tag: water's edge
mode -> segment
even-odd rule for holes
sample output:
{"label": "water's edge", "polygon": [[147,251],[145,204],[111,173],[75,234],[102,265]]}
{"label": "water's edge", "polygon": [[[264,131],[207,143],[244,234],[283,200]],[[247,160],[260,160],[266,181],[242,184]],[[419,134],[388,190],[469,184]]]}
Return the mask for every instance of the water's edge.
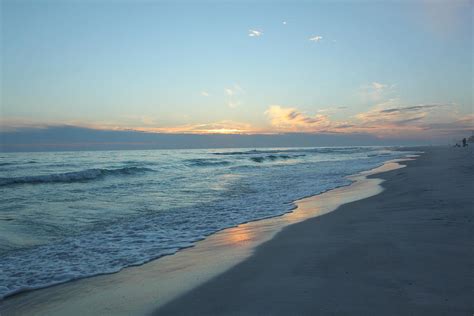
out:
{"label": "water's edge", "polygon": [[[333,211],[341,205],[372,196],[379,193],[384,189],[380,185],[382,180],[375,178],[368,179],[367,175],[372,175],[404,167],[398,163],[411,159],[408,154],[406,158],[390,160],[372,169],[347,177],[352,183],[322,192],[292,202],[293,207],[289,212],[271,217],[263,218],[220,230],[195,243],[192,247],[186,247],[173,254],[153,259],[141,265],[127,267],[110,274],[100,274],[42,288],[15,293],[0,301],[0,311],[5,312],[25,308],[30,311],[45,308],[51,315],[51,308],[56,309],[53,303],[48,303],[46,299],[52,295],[62,297],[59,301],[56,296],[55,302],[65,308],[60,314],[68,310],[85,312],[76,308],[84,304],[80,298],[73,296],[77,288],[85,287],[90,290],[100,291],[103,296],[104,286],[122,284],[119,288],[111,289],[105,289],[110,296],[110,300],[102,300],[106,304],[122,306],[119,311],[124,311],[121,303],[114,299],[120,292],[122,296],[126,291],[128,297],[133,297],[138,295],[129,295],[134,292],[130,282],[130,277],[149,282],[151,273],[155,278],[159,275],[159,284],[144,286],[153,293],[153,298],[147,295],[141,295],[152,300],[154,309],[170,300],[177,295],[193,288],[228,269],[249,257],[259,245],[271,239],[283,228],[298,222]],[[88,305],[92,314],[97,313],[101,309],[97,304]],[[149,306],[150,302],[136,303],[141,301],[133,299],[133,306]],[[336,201],[329,201],[332,195],[337,197]],[[189,276],[194,277],[193,281],[189,283]],[[346,194],[345,200],[340,198]],[[367,190],[370,186],[372,191]],[[74,302],[80,304],[76,306]]]}
{"label": "water's edge", "polygon": [[10,296],[16,293],[42,288],[94,276],[118,272],[127,267],[140,265],[187,248],[221,230],[252,221],[275,217],[292,211],[295,207],[294,201],[352,183],[346,176],[379,166],[389,159],[401,157],[404,153],[391,148],[342,147],[302,149],[275,148],[270,150],[220,151],[201,151],[153,153],[133,152],[125,155],[106,152],[94,155],[46,155],[35,157],[35,165],[30,167],[31,157],[23,156],[3,157],[7,163],[22,165],[17,168],[3,168],[1,182],[6,192],[2,199],[0,226],[0,250],[2,266],[0,270],[0,296]]}

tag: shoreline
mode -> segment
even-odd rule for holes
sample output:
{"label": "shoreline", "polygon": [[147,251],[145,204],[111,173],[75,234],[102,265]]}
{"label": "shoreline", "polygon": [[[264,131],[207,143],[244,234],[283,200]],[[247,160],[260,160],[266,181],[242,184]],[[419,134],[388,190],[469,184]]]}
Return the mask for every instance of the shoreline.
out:
{"label": "shoreline", "polygon": [[[0,312],[6,315],[19,313],[26,314],[46,313],[50,315],[67,313],[69,315],[76,313],[101,314],[105,312],[146,314],[229,269],[252,255],[256,247],[271,239],[281,230],[289,225],[331,212],[343,204],[374,195],[383,191],[380,186],[381,180],[366,178],[370,175],[404,167],[397,162],[412,159],[407,157],[388,161],[381,166],[348,177],[353,183],[294,201],[294,207],[290,212],[277,216],[244,223],[237,226],[221,230],[196,243],[193,247],[181,249],[175,254],[158,258],[139,266],[128,267],[116,273],[93,276],[40,289],[15,294],[0,301]],[[135,297],[132,302],[129,296],[131,291],[129,285],[131,281],[146,285],[136,289],[134,296],[143,296],[147,299]],[[121,297],[128,297],[128,304],[119,303]],[[149,284],[150,277],[162,285]],[[334,197],[338,200],[330,203],[326,200]],[[81,310],[81,305],[87,305],[88,311]],[[96,299],[93,295],[98,295],[100,299]],[[90,294],[84,296],[84,291]]]}
{"label": "shoreline", "polygon": [[380,194],[341,205],[336,212],[312,218],[287,227],[272,239],[258,247],[252,256],[227,271],[156,310],[154,315],[383,315],[468,315],[474,310],[474,254],[472,250],[474,227],[474,198],[474,152],[471,148],[458,150],[446,147],[425,147],[423,155],[406,163],[407,167],[384,173],[368,176],[368,180],[381,177],[384,189]]}

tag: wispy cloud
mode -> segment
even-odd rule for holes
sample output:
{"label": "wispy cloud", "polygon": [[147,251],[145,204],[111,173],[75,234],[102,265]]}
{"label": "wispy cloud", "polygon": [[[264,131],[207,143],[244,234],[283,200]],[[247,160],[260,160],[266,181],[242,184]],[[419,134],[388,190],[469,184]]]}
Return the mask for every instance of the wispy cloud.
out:
{"label": "wispy cloud", "polygon": [[367,133],[382,137],[392,138],[401,136],[416,137],[427,137],[432,138],[441,133],[452,133],[462,130],[474,129],[474,116],[461,117],[453,109],[453,104],[423,104],[408,106],[394,106],[394,101],[382,103],[368,111],[357,114],[347,121],[334,120],[330,118],[331,109],[319,110],[317,115],[309,115],[293,107],[285,107],[278,105],[272,105],[265,112],[270,124],[270,130],[278,132],[304,132],[315,133],[326,132],[349,133]]}
{"label": "wispy cloud", "polygon": [[227,96],[227,106],[232,109],[236,108],[242,104],[241,98],[244,93],[245,95],[245,91],[240,85],[236,84],[235,83],[232,87],[228,87],[224,89],[225,93]]}
{"label": "wispy cloud", "polygon": [[263,32],[258,30],[250,29],[249,28],[248,35],[248,36],[253,37],[259,37],[263,35]]}
{"label": "wispy cloud", "polygon": [[422,104],[418,105],[384,108],[374,108],[356,115],[347,121],[334,120],[327,114],[308,114],[293,107],[286,107],[278,105],[269,106],[264,113],[268,121],[268,125],[255,126],[248,123],[229,120],[223,120],[215,122],[185,124],[181,125],[163,125],[153,119],[138,117],[135,123],[102,122],[98,121],[86,124],[72,121],[57,123],[40,123],[32,121],[0,119],[0,132],[5,132],[28,129],[42,129],[54,126],[73,126],[91,128],[101,130],[128,130],[159,133],[210,134],[250,134],[301,133],[336,133],[340,134],[363,133],[369,134],[384,138],[427,138],[435,139],[439,137],[444,137],[449,139],[463,135],[474,129],[474,114],[462,115],[457,112],[452,104]]}
{"label": "wispy cloud", "polygon": [[429,130],[433,123],[452,122],[457,121],[460,116],[453,111],[453,104],[424,104],[409,106],[395,106],[391,103],[383,103],[374,107],[370,110],[366,112],[357,114],[355,118],[357,121],[359,128],[375,128],[379,134],[388,135],[392,133],[399,134],[406,134]]}
{"label": "wispy cloud", "polygon": [[464,116],[454,120],[446,122],[439,122],[429,123],[424,126],[428,130],[435,130],[442,133],[448,134],[454,131],[465,131],[469,130],[472,132],[474,129],[474,114],[471,114]]}
{"label": "wispy cloud", "polygon": [[371,85],[373,89],[377,90],[381,90],[387,88],[388,86],[387,84],[383,84],[378,82],[372,82]]}
{"label": "wispy cloud", "polygon": [[316,36],[311,37],[310,36],[309,41],[318,42],[322,40],[323,38],[322,36],[318,35]]}
{"label": "wispy cloud", "polygon": [[233,108],[232,109],[236,108],[241,105],[241,102],[239,101],[232,100],[228,100],[227,104],[229,108]]}
{"label": "wispy cloud", "polygon": [[200,92],[201,96],[208,97],[211,95],[206,91],[201,91],[201,94]]}
{"label": "wispy cloud", "polygon": [[395,91],[395,84],[387,84],[374,81],[369,84],[367,84],[360,86],[358,93],[362,99],[366,102],[379,102],[388,98],[392,97]]}
{"label": "wispy cloud", "polygon": [[[359,92],[364,102],[375,104],[368,111],[359,113],[352,118],[355,125],[352,129],[374,133],[383,136],[391,137],[399,135],[407,135],[432,138],[441,133],[440,126],[449,126],[453,127],[450,133],[455,133],[462,126],[467,127],[459,122],[462,115],[458,112],[456,104],[448,103],[431,103],[411,105],[405,103],[397,96],[395,84],[390,84],[374,81],[369,84],[364,85],[360,87]],[[449,133],[446,129],[443,133]],[[472,123],[470,128],[474,128]]]}
{"label": "wispy cloud", "polygon": [[[301,133],[337,133],[342,134],[365,133],[384,138],[394,138],[401,137],[435,139],[439,137],[449,138],[464,135],[474,128],[474,114],[463,114],[457,111],[457,105],[448,103],[436,103],[409,105],[398,105],[399,99],[392,99],[376,105],[364,112],[359,113],[345,120],[334,119],[331,115],[333,109],[344,109],[344,106],[332,107],[311,113],[302,111],[295,107],[288,107],[280,105],[270,105],[264,113],[267,123],[262,122],[257,125],[229,120],[222,120],[215,122],[191,123],[179,125],[166,125],[155,117],[151,116],[133,116],[125,117],[120,121],[96,121],[87,123],[74,121],[61,120],[61,122],[43,122],[20,119],[0,119],[0,132],[6,132],[25,129],[43,129],[52,126],[71,126],[84,127],[103,130],[131,130],[147,132],[164,133],[210,134],[218,133],[233,134],[267,134],[296,132]],[[227,105],[231,107],[239,106],[240,102],[233,94],[228,101]],[[230,88],[233,92],[235,87]]]}
{"label": "wispy cloud", "polygon": [[51,124],[47,122],[39,122],[31,119],[17,118],[11,118],[1,117],[0,115],[0,132],[6,132],[13,131],[21,129],[25,129],[29,128],[40,129],[46,128]]}
{"label": "wispy cloud", "polygon": [[347,106],[333,106],[335,107],[330,107],[317,110],[318,113],[332,113],[339,112],[348,108]]}
{"label": "wispy cloud", "polygon": [[236,84],[235,83],[232,87],[228,87],[224,89],[225,93],[229,96],[232,96],[241,94],[245,93],[245,91],[240,85]]}
{"label": "wispy cloud", "polygon": [[258,129],[247,123],[238,122],[230,120],[223,120],[217,122],[197,124],[186,124],[177,126],[173,126],[150,128],[143,130],[148,132],[171,133],[196,134],[246,134],[265,133],[265,131]]}
{"label": "wispy cloud", "polygon": [[422,110],[430,109],[439,107],[446,106],[445,104],[435,104],[431,105],[427,104],[429,105],[419,105],[406,107],[394,108],[380,110],[381,113],[399,113],[416,112]]}

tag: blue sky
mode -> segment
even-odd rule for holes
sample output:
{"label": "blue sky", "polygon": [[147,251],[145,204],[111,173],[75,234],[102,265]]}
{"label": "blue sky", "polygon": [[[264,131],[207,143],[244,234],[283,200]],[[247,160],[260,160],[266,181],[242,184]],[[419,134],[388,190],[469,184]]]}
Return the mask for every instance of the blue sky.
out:
{"label": "blue sky", "polygon": [[157,132],[190,133],[281,133],[292,132],[315,133],[369,133],[382,137],[397,135],[423,138],[435,134],[456,135],[473,127],[472,62],[472,28],[473,5],[470,1],[405,2],[401,1],[273,2],[242,1],[220,2],[202,1],[184,2],[140,1],[2,1],[2,73],[1,116],[3,126],[7,128],[40,127],[63,124],[102,129],[132,129]]}

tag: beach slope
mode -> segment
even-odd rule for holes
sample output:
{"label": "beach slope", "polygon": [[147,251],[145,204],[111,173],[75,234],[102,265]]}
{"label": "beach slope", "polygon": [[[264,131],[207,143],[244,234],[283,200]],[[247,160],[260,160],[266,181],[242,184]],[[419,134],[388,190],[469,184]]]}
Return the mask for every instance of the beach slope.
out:
{"label": "beach slope", "polygon": [[281,231],[276,237],[259,247],[253,256],[224,273],[178,298],[156,311],[156,315],[428,315],[471,315],[474,311],[474,170],[474,149],[430,147],[421,149],[425,153],[413,161],[404,162],[408,167],[374,176],[386,180],[382,185],[385,189],[382,193],[370,198],[343,205],[334,212],[289,226]]}

